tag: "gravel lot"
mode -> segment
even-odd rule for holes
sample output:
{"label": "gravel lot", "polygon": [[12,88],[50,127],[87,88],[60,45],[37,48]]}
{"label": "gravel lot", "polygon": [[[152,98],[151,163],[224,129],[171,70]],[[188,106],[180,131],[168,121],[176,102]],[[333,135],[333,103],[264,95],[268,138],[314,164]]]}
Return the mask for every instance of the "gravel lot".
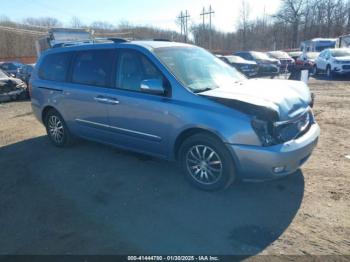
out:
{"label": "gravel lot", "polygon": [[315,255],[350,254],[350,160],[345,157],[350,154],[350,81],[327,81],[311,79],[310,86],[316,95],[315,114],[323,132],[318,147],[309,161],[302,170],[282,180],[262,183],[241,183],[224,192],[208,193],[196,190],[187,183],[175,164],[97,144],[83,141],[68,149],[53,148],[45,136],[45,130],[33,117],[29,102],[20,102],[0,104],[0,254],[209,254],[245,254],[250,256],[258,254]]}

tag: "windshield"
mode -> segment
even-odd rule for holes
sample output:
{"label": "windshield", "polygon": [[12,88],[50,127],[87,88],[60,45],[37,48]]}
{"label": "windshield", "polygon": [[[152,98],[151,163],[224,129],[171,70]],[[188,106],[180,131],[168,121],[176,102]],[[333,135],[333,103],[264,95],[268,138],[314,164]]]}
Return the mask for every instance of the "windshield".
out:
{"label": "windshield", "polygon": [[0,71],[0,78],[8,78],[8,75],[4,72],[1,70]]}
{"label": "windshield", "polygon": [[244,59],[238,56],[226,56],[226,59],[231,63],[246,63],[248,62]]}
{"label": "windshield", "polygon": [[332,51],[331,52],[332,56],[335,57],[339,57],[350,56],[350,50],[334,50]]}
{"label": "windshield", "polygon": [[272,59],[266,54],[261,52],[251,52],[251,56],[252,55],[254,59],[263,60],[268,60]]}
{"label": "windshield", "polygon": [[159,48],[154,50],[154,52],[161,61],[180,82],[194,92],[198,93],[217,88],[221,86],[247,79],[236,70],[210,53],[201,48],[193,47],[167,47],[165,48]]}
{"label": "windshield", "polygon": [[287,59],[291,57],[286,53],[281,51],[277,51],[275,52],[269,52],[268,54],[272,57],[278,59]]}

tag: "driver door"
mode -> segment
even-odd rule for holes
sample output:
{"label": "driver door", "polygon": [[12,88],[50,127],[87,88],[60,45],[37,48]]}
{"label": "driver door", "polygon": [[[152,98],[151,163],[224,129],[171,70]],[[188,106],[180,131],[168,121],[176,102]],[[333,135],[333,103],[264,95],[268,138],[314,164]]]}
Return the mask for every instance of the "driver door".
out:
{"label": "driver door", "polygon": [[118,101],[117,105],[109,107],[109,115],[112,132],[112,142],[125,148],[162,157],[167,154],[167,147],[170,122],[168,110],[171,99],[165,95],[154,95],[146,93],[141,90],[141,82],[144,80],[150,80],[161,79],[163,83],[167,83],[167,81],[160,71],[156,67],[145,55],[135,50],[121,49],[118,55],[118,62],[116,76],[116,88],[113,92],[115,97]]}

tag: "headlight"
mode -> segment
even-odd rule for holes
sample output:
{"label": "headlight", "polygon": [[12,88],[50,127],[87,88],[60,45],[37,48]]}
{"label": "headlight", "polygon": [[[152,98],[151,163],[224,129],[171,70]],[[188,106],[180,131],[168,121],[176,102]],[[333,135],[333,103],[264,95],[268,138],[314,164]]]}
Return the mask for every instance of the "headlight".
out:
{"label": "headlight", "polygon": [[251,123],[254,130],[258,136],[263,146],[271,146],[275,144],[276,144],[276,142],[272,135],[270,124],[267,121],[261,120],[254,118]]}

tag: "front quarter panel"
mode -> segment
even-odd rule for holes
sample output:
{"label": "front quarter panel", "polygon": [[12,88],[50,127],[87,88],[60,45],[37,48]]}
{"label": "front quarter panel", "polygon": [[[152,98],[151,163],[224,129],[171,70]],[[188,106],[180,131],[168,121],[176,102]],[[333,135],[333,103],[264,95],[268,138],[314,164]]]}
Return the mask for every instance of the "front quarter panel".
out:
{"label": "front quarter panel", "polygon": [[229,144],[260,145],[260,141],[251,126],[251,117],[205,98],[191,93],[192,98],[191,101],[178,100],[174,99],[169,103],[169,109],[172,128],[169,130],[173,130],[169,133],[170,147],[171,151],[175,146],[177,139],[182,133],[194,128],[210,132],[220,138],[224,143]]}

